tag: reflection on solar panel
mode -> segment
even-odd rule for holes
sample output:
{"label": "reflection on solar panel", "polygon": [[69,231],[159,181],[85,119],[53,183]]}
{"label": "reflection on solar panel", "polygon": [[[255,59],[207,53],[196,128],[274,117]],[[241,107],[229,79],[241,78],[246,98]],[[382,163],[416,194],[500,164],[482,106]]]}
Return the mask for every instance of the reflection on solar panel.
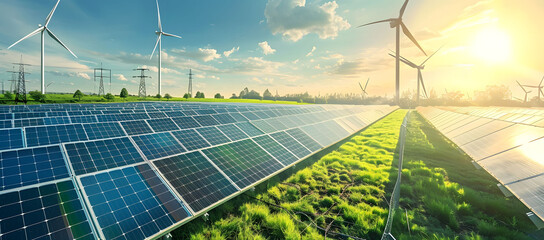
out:
{"label": "reflection on solar panel", "polygon": [[21,129],[6,129],[4,130],[0,130],[0,150],[19,148],[23,148],[23,134]]}
{"label": "reflection on solar panel", "polygon": [[73,184],[72,181],[62,181],[64,182],[55,183],[13,192],[11,192],[0,195],[0,227],[1,231],[0,238],[3,239],[94,239],[92,231]]}
{"label": "reflection on solar panel", "polygon": [[158,169],[195,212],[197,212],[228,196],[238,190],[199,152],[194,152],[165,159],[158,160],[154,162]]}
{"label": "reflection on solar panel", "polygon": [[141,162],[143,159],[127,136],[123,138],[119,138],[95,141],[70,144],[65,145],[66,150],[73,169],[78,175],[126,165]]}
{"label": "reflection on solar panel", "polygon": [[104,238],[109,239],[142,239],[149,237],[170,226],[186,218],[190,215],[181,202],[177,200],[147,164],[143,164],[135,167],[129,167],[80,178],[81,182]]}
{"label": "reflection on solar panel", "polygon": [[242,141],[203,150],[203,153],[211,159],[218,167],[224,171],[226,175],[242,189],[262,179],[279,170],[283,167],[280,163],[267,153],[251,140],[244,140]]}
{"label": "reflection on solar panel", "polygon": [[[227,103],[145,102],[140,103],[84,104],[54,104],[23,106],[0,105],[0,231],[0,240],[8,238],[46,238],[137,239],[158,237],[195,217],[193,213],[201,214],[250,188],[324,147],[311,138],[315,135],[305,126],[313,124],[330,138],[327,142],[343,139],[364,124],[372,122],[397,108],[388,106],[268,105]],[[57,216],[58,211],[46,206],[61,205],[62,223]],[[29,189],[37,189],[38,197],[27,195]],[[58,186],[58,192],[45,190],[51,186]],[[46,205],[42,211],[40,205],[33,205],[40,200]],[[59,202],[54,202],[51,196],[61,196]],[[30,146],[48,144],[41,147],[26,147]]]}
{"label": "reflection on solar panel", "polygon": [[167,132],[153,134],[136,136],[132,137],[136,144],[147,158],[150,160],[167,156],[169,156],[185,152],[185,150],[171,134]]}
{"label": "reflection on solar panel", "polygon": [[44,147],[7,151],[0,153],[0,169],[2,174],[0,179],[2,184],[0,187],[0,191],[13,188],[35,184],[68,177],[68,172],[59,146],[51,146],[49,147]]}

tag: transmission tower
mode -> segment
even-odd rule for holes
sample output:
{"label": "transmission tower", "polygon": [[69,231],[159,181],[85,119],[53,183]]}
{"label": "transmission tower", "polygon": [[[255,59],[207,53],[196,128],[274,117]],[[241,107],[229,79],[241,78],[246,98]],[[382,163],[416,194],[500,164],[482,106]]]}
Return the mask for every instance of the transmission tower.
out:
{"label": "transmission tower", "polygon": [[13,70],[12,71],[8,71],[6,72],[11,72],[12,74],[12,79],[7,81],[11,82],[10,83],[10,90],[9,90],[12,94],[15,90],[15,86],[17,81],[18,72],[15,71],[15,66],[13,66]]}
{"label": "transmission tower", "polygon": [[[105,95],[104,88],[103,79],[105,78],[109,78],[110,86],[110,94],[111,92],[111,69],[106,69],[102,68],[102,62],[100,68],[95,68],[94,71],[94,79],[95,83],[98,77],[99,81],[99,85],[98,96],[100,96]],[[104,72],[108,73],[106,74],[108,75],[104,75]],[[99,75],[97,74],[98,72],[99,74]]]}
{"label": "transmission tower", "polygon": [[21,62],[19,63],[12,63],[15,65],[19,65],[19,70],[18,72],[14,71],[8,71],[19,75],[16,84],[16,92],[15,103],[22,102],[26,104],[27,103],[25,78],[25,74],[29,74],[30,73],[25,73],[24,67],[27,66],[31,66],[28,64],[24,64],[22,60],[22,55],[21,58]]}
{"label": "transmission tower", "polygon": [[147,96],[146,91],[146,87],[145,80],[146,78],[150,78],[152,77],[148,76],[145,75],[145,71],[147,71],[150,69],[142,68],[136,68],[138,69],[134,69],[134,71],[140,71],[140,75],[138,76],[133,76],[133,78],[140,78],[139,92],[138,96],[140,97],[138,98],[144,98]]}
{"label": "transmission tower", "polygon": [[192,95],[192,76],[195,74],[192,74],[192,70],[190,69],[188,76],[189,76],[189,81],[188,90],[189,98],[190,98],[194,97]]}

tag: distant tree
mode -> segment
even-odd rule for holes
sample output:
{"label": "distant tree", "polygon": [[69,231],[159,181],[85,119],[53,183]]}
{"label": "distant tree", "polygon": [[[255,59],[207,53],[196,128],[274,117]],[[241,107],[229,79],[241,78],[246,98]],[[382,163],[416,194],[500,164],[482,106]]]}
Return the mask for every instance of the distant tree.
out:
{"label": "distant tree", "polygon": [[158,94],[154,96],[156,97],[154,98],[160,99],[163,97],[159,94]]}
{"label": "distant tree", "polygon": [[164,97],[168,100],[167,101],[173,97],[169,94],[167,92]]}
{"label": "distant tree", "polygon": [[115,96],[110,93],[109,93],[105,95],[104,98],[110,101],[113,101],[115,97]]}
{"label": "distant tree", "polygon": [[124,87],[121,91],[119,96],[124,99],[126,99],[128,96],[129,95],[127,89],[125,88]]}
{"label": "distant tree", "polygon": [[191,95],[189,93],[185,93],[183,97],[184,98],[189,99],[187,98],[191,98]]}
{"label": "distant tree", "polygon": [[214,98],[219,99],[224,99],[224,95],[223,97],[220,93],[216,93],[214,97]]}
{"label": "distant tree", "polygon": [[246,98],[246,95],[249,94],[249,91],[247,87],[245,88],[240,92],[239,97],[241,99]]}
{"label": "distant tree", "polygon": [[205,98],[204,93],[203,92],[199,92],[199,91],[195,94],[195,98]]}
{"label": "distant tree", "polygon": [[274,98],[271,92],[267,89],[266,89],[263,94],[263,99],[268,100],[273,100]]}
{"label": "distant tree", "polygon": [[29,92],[31,98],[35,100],[35,101],[44,102],[45,102],[45,100],[46,96],[39,91],[33,91]]}
{"label": "distant tree", "polygon": [[511,93],[508,87],[504,85],[489,85],[487,86],[486,87],[486,92],[487,92],[489,96],[489,100],[497,102],[503,100],[508,99],[511,94]]}
{"label": "distant tree", "polygon": [[238,99],[239,97],[235,95],[237,94],[233,93],[232,92],[232,97],[231,95],[230,99]]}
{"label": "distant tree", "polygon": [[78,98],[78,100],[82,100],[81,99],[84,95],[79,89],[73,94],[73,98]]}
{"label": "distant tree", "polygon": [[11,100],[13,99],[13,95],[10,91],[6,91],[4,94],[4,98]]}
{"label": "distant tree", "polygon": [[250,92],[246,94],[244,98],[247,99],[260,99],[258,100],[262,99],[259,93],[254,90],[251,90]]}

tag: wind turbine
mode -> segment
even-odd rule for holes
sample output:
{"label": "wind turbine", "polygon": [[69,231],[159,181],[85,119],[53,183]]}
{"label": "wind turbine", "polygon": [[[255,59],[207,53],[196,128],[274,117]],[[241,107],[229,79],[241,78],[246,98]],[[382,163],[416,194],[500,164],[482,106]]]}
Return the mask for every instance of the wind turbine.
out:
{"label": "wind turbine", "polygon": [[544,86],[542,86],[544,80],[544,76],[538,86],[524,85],[522,86],[532,88],[536,88],[538,93],[538,100],[541,101],[541,94],[544,95],[543,88]]}
{"label": "wind turbine", "polygon": [[48,25],[57,7],[60,2],[60,0],[58,0],[54,7],[46,18],[45,21],[44,25],[39,24],[37,29],[32,32],[16,42],[7,48],[9,49],[25,39],[26,39],[35,35],[39,33],[41,33],[41,93],[45,95],[45,90],[44,67],[44,34],[46,31],[51,38],[52,38],[63,47],[67,50],[76,58],[78,57],[64,44],[54,35],[48,27]]}
{"label": "wind turbine", "polygon": [[527,101],[528,93],[531,93],[531,91],[527,91],[523,86],[523,85],[520,84],[519,81],[516,81],[518,84],[522,89],[525,93],[524,102],[525,104]]}
{"label": "wind turbine", "polygon": [[157,9],[158,17],[158,29],[155,33],[158,37],[154,48],[152,53],[150,57],[151,60],[157,47],[157,45],[159,46],[158,57],[158,93],[160,96],[161,92],[161,69],[162,63],[161,61],[162,43],[161,39],[163,35],[166,36],[180,38],[182,37],[164,32],[163,32],[161,23],[159,6],[158,1],[159,0],[156,0]]}
{"label": "wind turbine", "polygon": [[360,82],[359,81],[359,85],[363,93],[362,94],[362,98],[364,99],[366,95],[368,95],[368,93],[366,91],[366,89],[368,85],[370,79],[368,78],[367,82],[366,83],[364,89]]}
{"label": "wind turbine", "polygon": [[425,55],[427,55],[410,32],[402,20],[403,15],[409,0],[406,0],[400,10],[399,16],[396,18],[391,18],[383,20],[373,22],[358,26],[358,28],[361,27],[378,23],[389,22],[391,28],[396,28],[396,94],[395,98],[397,103],[399,102],[399,98],[400,70],[400,31],[401,27],[403,32]]}
{"label": "wind turbine", "polygon": [[[428,96],[425,87],[421,71],[425,68],[425,63],[438,52],[441,48],[440,48],[436,51],[426,59],[419,65],[418,65],[399,55],[401,61],[407,65],[415,69],[417,69],[418,73],[417,95],[417,99],[416,101],[419,106],[420,96],[420,84],[423,88],[423,90],[425,94],[425,97],[428,98]],[[389,55],[395,58],[396,56],[390,53],[389,54]]]}

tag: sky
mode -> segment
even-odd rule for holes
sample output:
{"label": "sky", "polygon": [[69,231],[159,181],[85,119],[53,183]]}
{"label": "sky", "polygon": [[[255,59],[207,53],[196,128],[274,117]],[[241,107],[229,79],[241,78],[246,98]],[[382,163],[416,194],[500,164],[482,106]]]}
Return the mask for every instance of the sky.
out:
{"label": "sky", "polygon": [[[397,17],[404,0],[313,0],[193,0],[189,1],[159,0],[163,31],[183,38],[164,37],[162,43],[162,92],[181,97],[187,90],[189,68],[194,74],[193,92],[202,91],[211,98],[216,92],[228,97],[246,87],[262,93],[266,89],[281,94],[309,92],[312,96],[336,93],[361,93],[358,83],[370,79],[367,91],[370,96],[394,96],[395,60],[387,54],[395,48],[395,31],[386,23],[357,28],[357,26],[374,21]],[[539,19],[544,8],[544,1],[534,0],[503,1],[499,0],[411,0],[402,19],[428,55],[441,48],[426,64],[423,74],[426,88],[440,93],[458,90],[472,97],[475,90],[483,90],[488,85],[505,85],[510,88],[514,97],[523,98],[523,92],[514,81],[537,86],[543,74],[544,37]],[[78,89],[84,92],[94,92],[98,88],[93,76],[93,69],[102,66],[112,70],[111,92],[118,94],[124,86],[131,94],[137,94],[139,82],[135,68],[148,67],[147,94],[154,95],[157,91],[158,54],[149,59],[156,41],[157,19],[156,3],[152,0],[112,1],[101,0],[87,1],[62,0],[47,27],[76,54],[75,58],[46,34],[45,39],[45,79],[48,92],[73,92]],[[27,76],[27,90],[38,90],[40,86],[40,35],[26,39],[10,49],[6,48],[43,24],[57,0],[1,0],[0,5],[0,79],[8,90],[13,62],[20,62],[21,54],[24,62],[32,65],[25,69],[32,74]],[[401,55],[418,64],[427,58],[405,36],[401,34]],[[401,91],[416,89],[417,71],[401,64]],[[110,85],[107,81],[104,89],[109,93]]]}

